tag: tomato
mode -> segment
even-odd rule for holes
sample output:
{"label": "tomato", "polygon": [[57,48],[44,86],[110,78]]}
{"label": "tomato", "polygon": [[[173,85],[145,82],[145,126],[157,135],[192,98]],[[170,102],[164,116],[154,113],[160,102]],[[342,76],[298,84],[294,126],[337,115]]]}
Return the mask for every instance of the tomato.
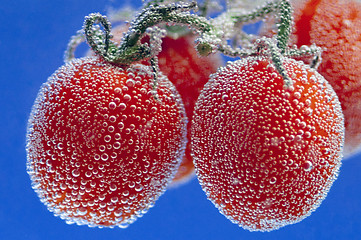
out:
{"label": "tomato", "polygon": [[258,56],[245,58],[228,64],[213,75],[202,91],[196,104],[192,124],[192,147],[197,177],[209,200],[231,221],[251,231],[270,231],[302,220],[318,207],[325,197],[338,174],[341,163],[344,134],[344,121],[341,107],[337,96],[326,80],[318,73],[301,62],[283,57],[284,66],[289,76],[293,81],[293,85],[288,88],[284,86],[284,81],[272,62],[268,57]]}
{"label": "tomato", "polygon": [[[214,54],[207,57],[199,57],[195,48],[195,44],[196,36],[189,33],[176,37],[167,36],[162,39],[162,50],[158,55],[160,71],[173,83],[180,94],[182,98],[187,116],[189,121],[187,126],[188,132],[188,142],[182,162],[176,175],[172,182],[171,186],[177,186],[190,180],[194,175],[194,170],[193,159],[191,155],[190,140],[190,130],[194,107],[196,101],[199,95],[201,90],[208,80],[210,74],[216,72],[217,68],[222,65],[223,61],[220,54]],[[117,43],[121,42],[123,34],[129,27],[126,25],[118,25],[112,31],[113,38],[112,40]],[[149,40],[146,36],[143,41]],[[143,64],[150,64],[144,61]]]}
{"label": "tomato", "polygon": [[361,2],[354,0],[293,0],[294,12],[294,19],[293,44],[298,46],[315,44],[323,49],[322,58],[318,71],[331,84],[339,98],[344,113],[345,121],[345,140],[344,153],[345,157],[351,156],[361,151],[361,113],[360,109],[361,101],[361,68],[358,66],[361,61],[361,39],[360,35],[361,23]]}
{"label": "tomato", "polygon": [[33,187],[42,201],[50,211],[70,223],[100,227],[127,226],[145,213],[165,190],[178,168],[183,155],[186,142],[186,119],[184,107],[178,92],[167,78],[160,74],[155,94],[153,90],[153,73],[149,67],[142,65],[133,65],[129,67],[115,66],[96,57],[87,57],[73,60],[57,70],[41,88],[32,110],[28,124],[27,137],[27,170],[31,177]]}

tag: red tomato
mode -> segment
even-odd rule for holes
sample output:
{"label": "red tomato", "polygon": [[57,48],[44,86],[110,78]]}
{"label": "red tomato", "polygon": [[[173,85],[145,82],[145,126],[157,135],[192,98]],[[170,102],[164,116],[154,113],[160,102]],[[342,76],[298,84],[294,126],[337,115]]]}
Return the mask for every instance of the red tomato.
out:
{"label": "red tomato", "polygon": [[361,31],[361,2],[354,0],[293,0],[295,25],[294,23],[293,42],[298,46],[315,44],[324,49],[322,56],[322,62],[317,71],[331,84],[339,98],[344,113],[345,121],[345,137],[344,156],[348,157],[361,151],[361,77],[361,67],[358,66],[361,61]]}
{"label": "red tomato", "polygon": [[284,66],[294,84],[289,90],[284,87],[284,80],[276,70],[271,60],[265,57],[249,57],[229,64],[213,75],[202,91],[195,107],[192,126],[192,147],[197,176],[203,189],[209,198],[223,214],[233,222],[252,231],[270,231],[302,220],[318,207],[328,192],[333,182],[337,178],[341,161],[344,136],[344,122],[341,107],[336,94],[324,78],[301,62],[284,58]]}
{"label": "red tomato", "polygon": [[[162,39],[162,50],[158,55],[160,71],[174,84],[181,96],[185,107],[187,117],[189,121],[187,126],[188,132],[188,142],[182,162],[176,175],[172,182],[171,186],[175,186],[186,182],[194,176],[194,168],[190,145],[190,130],[194,107],[196,101],[199,95],[201,90],[208,80],[210,74],[216,72],[217,68],[222,65],[223,61],[220,54],[216,54],[205,57],[199,57],[195,48],[195,36],[191,34],[189,34],[176,38],[168,36]],[[124,33],[128,27],[123,25],[119,25],[112,30],[113,40],[115,42],[120,42]]]}
{"label": "red tomato", "polygon": [[116,226],[125,227],[144,214],[164,191],[177,170],[184,152],[186,140],[186,120],[184,108],[178,93],[170,81],[162,75],[159,79],[155,97],[153,90],[153,74],[150,68],[143,65],[135,65],[128,68],[117,67],[95,57],[89,57],[74,60],[58,69],[41,88],[32,110],[28,125],[27,140],[27,170],[31,177],[33,187],[44,204],[55,214],[70,223],[85,224],[92,226]]}

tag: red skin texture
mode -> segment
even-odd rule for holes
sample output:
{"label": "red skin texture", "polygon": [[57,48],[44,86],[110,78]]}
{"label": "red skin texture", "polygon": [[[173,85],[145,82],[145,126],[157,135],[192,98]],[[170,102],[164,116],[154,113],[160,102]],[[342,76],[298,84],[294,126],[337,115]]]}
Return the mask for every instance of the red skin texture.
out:
{"label": "red skin texture", "polygon": [[360,152],[361,148],[361,69],[360,65],[361,59],[361,2],[353,0],[293,0],[292,3],[294,7],[294,19],[295,23],[292,38],[292,43],[298,46],[315,44],[324,49],[322,56],[322,62],[317,71],[331,84],[339,98],[344,113],[345,121],[345,138],[344,155],[346,158]]}
{"label": "red skin texture", "polygon": [[326,196],[339,171],[342,155],[342,148],[344,137],[344,124],[342,110],[336,94],[324,78],[301,62],[285,58],[284,65],[288,74],[293,80],[293,88],[285,89],[283,80],[269,59],[262,57],[250,57],[229,64],[217,72],[204,87],[196,104],[192,125],[192,146],[196,171],[200,183],[207,196],[223,214],[233,222],[251,231],[270,231],[302,220],[313,212]]}
{"label": "red skin texture", "polygon": [[27,169],[32,181],[33,187],[42,201],[55,215],[59,215],[69,223],[101,227],[126,226],[144,214],[164,191],[178,169],[184,151],[186,140],[186,120],[184,108],[179,95],[170,81],[161,75],[158,82],[156,99],[152,89],[153,75],[150,68],[143,65],[137,65],[124,69],[114,66],[95,57],[89,57],[74,60],[58,69],[41,88],[32,110],[28,125],[27,140]]}

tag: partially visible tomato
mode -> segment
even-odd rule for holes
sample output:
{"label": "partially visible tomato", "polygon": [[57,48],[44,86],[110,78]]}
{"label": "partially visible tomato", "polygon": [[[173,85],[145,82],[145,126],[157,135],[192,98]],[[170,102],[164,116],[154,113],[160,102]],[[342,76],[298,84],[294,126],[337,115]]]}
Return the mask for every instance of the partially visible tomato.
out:
{"label": "partially visible tomato", "polygon": [[[339,98],[341,103],[345,118],[345,139],[344,154],[346,158],[355,154],[361,151],[361,68],[359,64],[361,61],[361,28],[361,2],[356,0],[291,0],[294,7],[294,30],[291,37],[292,43],[298,46],[315,44],[323,49],[322,58],[318,71],[331,84]],[[263,32],[271,32],[268,25]]]}
{"label": "partially visible tomato", "polygon": [[191,35],[186,35],[175,39],[168,37],[163,38],[162,49],[158,56],[159,60],[159,67],[162,73],[165,74],[174,85],[180,94],[184,104],[187,117],[189,121],[187,126],[188,132],[188,142],[182,162],[178,171],[171,185],[176,185],[180,183],[188,181],[194,174],[194,170],[193,159],[191,155],[190,136],[191,121],[193,117],[193,112],[196,101],[203,87],[207,82],[211,74],[216,72],[218,67],[222,65],[223,61],[220,54],[216,54],[205,57],[200,57],[195,50],[195,36]]}
{"label": "partially visible tomato", "polygon": [[50,211],[70,223],[93,226],[125,227],[144,214],[165,190],[178,168],[183,155],[186,141],[186,114],[179,94],[169,80],[160,74],[156,91],[153,93],[153,72],[148,66],[136,65],[124,68],[110,64],[94,56],[73,60],[57,70],[41,88],[34,105],[29,119],[27,135],[27,170],[31,178],[33,187],[42,201]]}
{"label": "partially visible tomato", "polygon": [[253,231],[269,231],[298,222],[308,216],[319,206],[337,177],[341,163],[344,134],[344,118],[338,97],[326,80],[318,73],[301,62],[282,57],[287,74],[293,81],[293,86],[286,88],[283,79],[269,57],[258,56],[245,58],[228,64],[213,75],[202,91],[195,107],[192,125],[192,146],[196,171],[200,183],[208,198],[228,219],[246,229]]}

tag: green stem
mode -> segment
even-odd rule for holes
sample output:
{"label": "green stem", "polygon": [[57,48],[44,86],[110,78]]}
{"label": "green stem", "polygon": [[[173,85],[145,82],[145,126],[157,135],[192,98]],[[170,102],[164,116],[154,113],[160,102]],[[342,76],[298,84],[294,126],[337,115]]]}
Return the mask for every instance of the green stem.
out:
{"label": "green stem", "polygon": [[84,42],[85,38],[83,33],[82,30],[78,30],[80,31],[77,31],[76,35],[72,36],[69,42],[66,50],[64,56],[64,62],[68,62],[75,58],[75,51],[78,46],[83,42]]}
{"label": "green stem", "polygon": [[[193,2],[188,4],[173,4],[166,6],[153,6],[143,10],[135,19],[131,24],[131,27],[125,36],[119,48],[110,40],[110,25],[106,18],[98,14],[92,14],[86,18],[84,25],[85,33],[88,42],[91,48],[99,55],[103,57],[107,61],[119,64],[129,64],[142,59],[151,57],[151,50],[148,44],[140,44],[140,40],[143,36],[147,29],[161,23],[173,23],[184,24],[192,27],[201,32],[205,32],[210,31],[211,27],[210,23],[204,18],[189,13],[189,11],[197,7],[196,3]],[[94,29],[93,24],[97,23],[100,23],[104,29],[104,33]]]}
{"label": "green stem", "polygon": [[289,0],[278,0],[266,3],[263,7],[258,8],[250,13],[237,16],[237,13],[232,13],[235,14],[231,17],[236,20],[237,23],[246,23],[261,20],[268,15],[273,12],[279,12],[280,16],[278,16],[278,24],[277,22],[278,27],[277,40],[278,41],[277,45],[283,54],[284,53],[288,43],[291,31],[292,21],[292,7]]}
{"label": "green stem", "polygon": [[285,68],[284,67],[283,62],[284,56],[280,51],[276,43],[269,38],[265,37],[261,38],[256,41],[256,45],[258,46],[258,52],[262,52],[265,48],[269,53],[267,54],[271,56],[272,61],[278,72],[283,78],[285,87],[288,88],[292,86],[293,84],[293,80],[289,77]]}
{"label": "green stem", "polygon": [[279,6],[280,12],[280,16],[278,26],[278,35],[277,33],[278,46],[281,50],[282,53],[284,53],[288,43],[291,32],[292,22],[292,8],[290,2],[287,0],[280,0]]}

